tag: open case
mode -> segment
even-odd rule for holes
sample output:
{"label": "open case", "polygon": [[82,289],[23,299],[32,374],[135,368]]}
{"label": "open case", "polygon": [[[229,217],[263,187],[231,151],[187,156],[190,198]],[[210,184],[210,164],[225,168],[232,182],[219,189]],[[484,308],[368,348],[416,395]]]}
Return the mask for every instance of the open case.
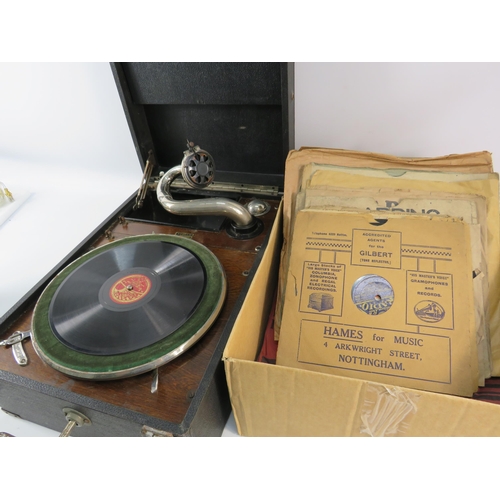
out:
{"label": "open case", "polygon": [[[126,201],[0,320],[0,406],[5,412],[58,431],[71,432],[75,436],[220,436],[231,410],[221,354],[259,262],[278,211],[283,184],[284,163],[289,150],[293,148],[293,65],[289,63],[113,63],[112,69],[144,174],[138,193]],[[174,272],[170,263],[179,253],[187,262]],[[118,261],[117,268],[110,268],[110,261]]]}

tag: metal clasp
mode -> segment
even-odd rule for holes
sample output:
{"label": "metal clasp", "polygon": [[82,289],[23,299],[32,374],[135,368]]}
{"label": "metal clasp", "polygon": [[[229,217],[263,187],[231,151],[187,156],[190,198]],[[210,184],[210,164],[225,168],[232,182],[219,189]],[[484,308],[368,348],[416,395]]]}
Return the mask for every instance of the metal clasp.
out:
{"label": "metal clasp", "polygon": [[163,431],[144,425],[143,426],[141,430],[141,433],[143,437],[173,437],[173,434],[167,431]]}
{"label": "metal clasp", "polygon": [[29,338],[31,334],[31,331],[16,331],[5,340],[0,342],[0,346],[4,346],[7,347],[12,346],[12,350],[15,361],[21,366],[24,366],[28,364],[28,358],[21,343],[26,339]]}

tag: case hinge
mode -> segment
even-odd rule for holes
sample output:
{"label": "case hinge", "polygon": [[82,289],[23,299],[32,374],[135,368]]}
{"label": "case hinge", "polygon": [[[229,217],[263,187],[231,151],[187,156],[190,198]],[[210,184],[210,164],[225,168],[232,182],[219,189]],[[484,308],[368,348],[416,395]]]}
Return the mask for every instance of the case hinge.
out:
{"label": "case hinge", "polygon": [[150,180],[153,169],[155,165],[155,159],[154,154],[151,149],[148,153],[148,158],[144,170],[143,175],[140,186],[137,193],[136,200],[134,205],[133,210],[135,210],[142,207],[145,198],[148,190],[150,187]]}
{"label": "case hinge", "polygon": [[175,436],[171,433],[166,431],[162,431],[148,426],[144,425],[141,430],[141,435],[145,437],[173,437]]}

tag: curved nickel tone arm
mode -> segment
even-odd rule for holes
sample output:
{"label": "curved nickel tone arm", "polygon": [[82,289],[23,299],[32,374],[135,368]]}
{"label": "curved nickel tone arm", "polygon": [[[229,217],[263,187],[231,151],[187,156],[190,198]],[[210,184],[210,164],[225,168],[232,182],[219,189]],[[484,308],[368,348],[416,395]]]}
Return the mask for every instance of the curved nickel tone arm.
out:
{"label": "curved nickel tone arm", "polygon": [[[201,214],[208,215],[224,215],[232,219],[238,227],[242,226],[246,226],[252,223],[252,216],[243,206],[231,200],[223,198],[219,198],[188,200],[174,200],[170,192],[170,186],[175,177],[182,174],[182,166],[176,166],[168,171],[160,180],[157,187],[157,196],[158,200],[165,210],[178,215],[197,215]],[[201,188],[206,186],[197,186]]]}
{"label": "curved nickel tone arm", "polygon": [[172,168],[163,175],[157,186],[157,199],[164,209],[177,215],[210,215],[225,216],[233,220],[233,226],[234,237],[238,237],[240,232],[254,235],[254,229],[258,222],[247,209],[237,202],[224,198],[213,198],[189,200],[175,200],[170,193],[170,187],[173,181],[177,176],[181,175],[186,183],[192,187],[201,189],[211,184],[214,178],[215,170],[214,162],[210,154],[196,146],[192,147],[191,143],[188,150],[184,152],[184,157],[181,165]]}

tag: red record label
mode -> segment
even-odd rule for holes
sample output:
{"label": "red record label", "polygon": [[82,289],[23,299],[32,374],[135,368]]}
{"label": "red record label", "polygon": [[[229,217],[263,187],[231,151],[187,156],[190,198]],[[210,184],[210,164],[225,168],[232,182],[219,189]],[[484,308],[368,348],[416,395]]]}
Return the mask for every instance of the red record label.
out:
{"label": "red record label", "polygon": [[140,274],[132,274],[121,278],[112,285],[109,292],[109,296],[112,301],[118,304],[131,304],[140,300],[148,294],[152,286],[152,281],[146,275]]}

